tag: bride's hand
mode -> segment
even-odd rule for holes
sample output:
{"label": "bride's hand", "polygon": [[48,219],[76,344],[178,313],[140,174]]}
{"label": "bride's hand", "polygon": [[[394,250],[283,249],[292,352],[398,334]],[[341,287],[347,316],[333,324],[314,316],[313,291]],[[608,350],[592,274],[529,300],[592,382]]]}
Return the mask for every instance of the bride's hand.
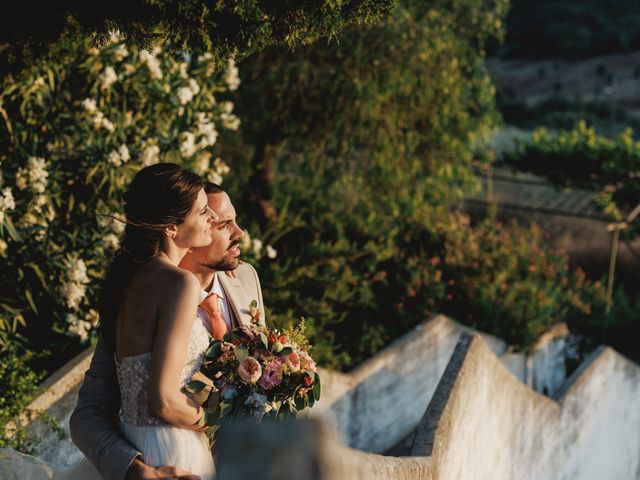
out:
{"label": "bride's hand", "polygon": [[144,463],[138,457],[131,463],[124,480],[146,480],[161,479],[184,480],[201,480],[199,476],[190,473],[173,466],[166,466],[152,467]]}
{"label": "bride's hand", "polygon": [[[225,271],[225,273],[228,277],[233,278],[237,278],[237,266],[236,269],[232,270],[229,270]],[[242,265],[244,262],[241,260],[239,260],[239,265]]]}

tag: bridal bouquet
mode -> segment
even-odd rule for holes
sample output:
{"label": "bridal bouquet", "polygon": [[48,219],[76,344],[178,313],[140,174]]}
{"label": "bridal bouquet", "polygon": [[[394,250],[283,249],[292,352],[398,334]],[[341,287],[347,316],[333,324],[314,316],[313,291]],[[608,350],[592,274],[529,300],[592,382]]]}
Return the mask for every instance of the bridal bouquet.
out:
{"label": "bridal bouquet", "polygon": [[250,306],[252,322],[227,333],[222,340],[212,340],[206,353],[202,367],[184,388],[206,409],[200,423],[207,425],[207,434],[214,444],[219,430],[227,419],[246,417],[260,420],[265,416],[274,418],[293,417],[307,408],[311,408],[320,397],[321,385],[315,362],[308,353],[310,346],[304,334],[304,318],[296,328],[281,332],[275,329],[267,314],[268,327],[258,323],[261,313],[254,300]]}

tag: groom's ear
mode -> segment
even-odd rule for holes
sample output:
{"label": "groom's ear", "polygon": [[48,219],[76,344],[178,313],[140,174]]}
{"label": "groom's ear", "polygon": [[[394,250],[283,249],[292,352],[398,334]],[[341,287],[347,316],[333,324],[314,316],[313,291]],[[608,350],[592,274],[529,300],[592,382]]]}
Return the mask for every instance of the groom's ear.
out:
{"label": "groom's ear", "polygon": [[169,226],[164,228],[164,235],[169,238],[170,238],[174,239],[177,234],[177,225],[171,225]]}

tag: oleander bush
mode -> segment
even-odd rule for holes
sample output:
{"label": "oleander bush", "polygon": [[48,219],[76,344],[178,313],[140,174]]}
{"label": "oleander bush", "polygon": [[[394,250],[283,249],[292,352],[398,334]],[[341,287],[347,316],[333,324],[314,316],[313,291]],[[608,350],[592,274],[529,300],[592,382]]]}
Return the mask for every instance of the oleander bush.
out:
{"label": "oleander bush", "polygon": [[121,196],[133,174],[146,165],[162,161],[179,163],[219,183],[230,167],[217,156],[216,143],[219,130],[237,131],[240,122],[233,112],[233,104],[224,97],[240,84],[234,63],[215,65],[208,54],[177,57],[158,48],[150,52],[127,47],[114,37],[102,50],[91,47],[89,42],[68,44],[15,77],[4,78],[0,90],[0,167],[1,171],[0,227],[0,325],[18,333],[28,332],[28,340],[36,351],[49,347],[77,349],[77,341],[64,339],[70,335],[88,341],[98,320],[94,305],[106,262],[118,244],[118,235],[122,228]]}

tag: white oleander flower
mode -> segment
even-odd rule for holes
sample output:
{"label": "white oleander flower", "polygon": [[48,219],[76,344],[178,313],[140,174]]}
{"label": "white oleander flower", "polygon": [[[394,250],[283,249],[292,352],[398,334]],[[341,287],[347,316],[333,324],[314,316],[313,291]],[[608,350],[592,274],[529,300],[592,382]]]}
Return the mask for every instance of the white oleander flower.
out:
{"label": "white oleander flower", "polygon": [[213,145],[217,142],[218,133],[215,126],[203,112],[198,112],[196,116],[197,120],[196,135],[200,137],[200,141],[198,145],[201,148],[205,148]]}
{"label": "white oleander flower", "polygon": [[43,207],[47,204],[48,200],[48,199],[47,195],[43,194],[38,194],[34,197],[32,205],[34,210],[34,211],[38,213],[42,213],[43,211]]}
{"label": "white oleander flower", "polygon": [[117,167],[121,166],[122,164],[120,157],[120,156],[117,150],[112,150],[109,154],[107,158],[108,162],[112,164]]}
{"label": "white oleander flower", "polygon": [[[142,50],[140,53],[140,59],[142,63],[146,64],[150,72],[151,77],[154,79],[163,79],[163,74],[160,65],[160,61],[151,53],[146,50]],[[154,49],[154,53],[157,51]]]}
{"label": "white oleander flower", "polygon": [[227,113],[222,113],[220,117],[222,121],[224,127],[228,129],[233,131],[237,131],[240,125],[240,119],[236,115]]}
{"label": "white oleander flower", "polygon": [[194,94],[192,90],[188,87],[181,87],[177,89],[177,96],[181,105],[185,105],[191,101],[194,96]]}
{"label": "white oleander flower", "polygon": [[30,186],[32,191],[35,193],[44,193],[48,184],[48,178],[49,174],[46,168],[47,166],[45,159],[37,157],[29,157],[26,168],[19,168],[16,175],[16,185],[18,189],[23,190]]}
{"label": "white oleander flower", "polygon": [[261,252],[263,247],[263,243],[261,240],[257,239],[253,239],[252,242],[252,249],[255,255],[259,256]]}
{"label": "white oleander flower", "polygon": [[68,325],[68,332],[79,337],[81,342],[85,342],[88,338],[93,326],[90,321],[80,319],[78,316],[72,313],[67,314],[65,319]]}
{"label": "white oleander flower", "polygon": [[115,130],[115,126],[114,125],[108,118],[104,117],[103,116],[101,127],[110,132],[112,132]]}
{"label": "white oleander flower", "polygon": [[189,86],[189,88],[195,96],[196,95],[200,92],[200,87],[198,83],[195,79],[191,78],[188,80]]}
{"label": "white oleander flower", "polygon": [[239,86],[240,82],[239,76],[239,72],[234,60],[230,59],[228,63],[224,78],[226,84],[231,91],[237,90]]}
{"label": "white oleander flower", "polygon": [[124,72],[126,75],[130,75],[134,73],[136,71],[136,67],[132,64],[130,63],[126,63],[122,65],[122,68]]}
{"label": "white oleander flower", "polygon": [[248,230],[243,230],[244,235],[241,240],[240,246],[241,250],[245,251],[251,249],[252,241],[252,239]]}
{"label": "white oleander flower", "polygon": [[102,112],[98,110],[99,111],[94,111],[92,116],[91,117],[91,122],[93,126],[97,128],[101,128],[103,123],[104,118],[105,118],[103,113]]}
{"label": "white oleander flower", "polygon": [[214,161],[213,167],[207,176],[207,180],[216,184],[221,185],[223,182],[224,176],[229,173],[230,169],[226,163],[218,156]]}
{"label": "white oleander flower", "polygon": [[180,152],[183,158],[190,158],[195,154],[197,150],[195,142],[195,135],[191,132],[185,131],[181,133],[182,140],[180,144]]}
{"label": "white oleander flower", "polygon": [[109,250],[115,250],[119,247],[120,243],[120,239],[119,238],[116,234],[112,233],[110,233],[104,237],[103,242],[104,247]]}
{"label": "white oleander flower", "polygon": [[124,40],[124,36],[122,34],[118,29],[115,29],[109,32],[109,38],[108,43],[111,44],[115,44],[123,41]]}
{"label": "white oleander flower", "polygon": [[86,292],[86,286],[89,282],[86,265],[76,252],[65,260],[65,279],[61,287],[61,294],[70,309],[77,310]]}
{"label": "white oleander flower", "polygon": [[188,71],[188,64],[185,62],[181,62],[179,65],[179,76],[184,79],[188,79],[189,78]]}
{"label": "white oleander flower", "polygon": [[0,225],[4,222],[5,215],[7,211],[15,209],[15,202],[12,191],[10,187],[6,187],[2,190],[2,194],[0,197]]}
{"label": "white oleander flower", "polygon": [[271,245],[267,245],[266,248],[266,254],[269,259],[273,259],[276,258],[277,254],[277,250],[272,247]]}
{"label": "white oleander flower", "polygon": [[110,132],[114,132],[115,128],[114,124],[106,117],[104,115],[101,111],[97,110],[93,114],[90,119],[93,126],[98,129],[104,128],[106,130]]}
{"label": "white oleander flower", "polygon": [[128,162],[130,159],[130,153],[128,147],[124,144],[123,144],[119,147],[118,151],[120,156],[121,161],[124,163]]}
{"label": "white oleander flower", "polygon": [[108,156],[108,162],[112,164],[117,167],[118,167],[125,163],[129,161],[130,155],[128,148],[124,143],[118,149],[110,152]]}
{"label": "white oleander flower", "polygon": [[198,175],[203,175],[209,170],[210,166],[211,153],[204,151],[198,154],[195,164],[193,165],[193,169]]}
{"label": "white oleander flower", "polygon": [[234,106],[233,102],[229,101],[225,101],[220,103],[222,109],[222,113],[230,114],[233,112]]}
{"label": "white oleander flower", "polygon": [[145,166],[149,166],[158,163],[159,161],[160,148],[156,144],[152,144],[145,147],[140,155],[140,159],[141,163]]}
{"label": "white oleander flower", "polygon": [[110,88],[110,86],[118,80],[118,77],[113,67],[107,66],[103,72],[99,77],[100,83],[100,87],[102,90],[106,90]]}
{"label": "white oleander flower", "polygon": [[204,54],[200,55],[197,57],[197,61],[200,63],[207,62],[211,60],[212,60],[213,56],[210,52],[205,52]]}
{"label": "white oleander flower", "polygon": [[214,168],[219,174],[223,176],[228,174],[230,171],[230,167],[219,157],[217,157],[214,161]]}
{"label": "white oleander flower", "polygon": [[114,57],[117,62],[120,62],[129,55],[128,51],[125,45],[121,44],[116,47],[116,48],[114,52]]}
{"label": "white oleander flower", "polygon": [[96,112],[97,108],[97,103],[95,99],[87,98],[86,98],[82,101],[82,105],[85,111],[91,114],[92,113]]}

